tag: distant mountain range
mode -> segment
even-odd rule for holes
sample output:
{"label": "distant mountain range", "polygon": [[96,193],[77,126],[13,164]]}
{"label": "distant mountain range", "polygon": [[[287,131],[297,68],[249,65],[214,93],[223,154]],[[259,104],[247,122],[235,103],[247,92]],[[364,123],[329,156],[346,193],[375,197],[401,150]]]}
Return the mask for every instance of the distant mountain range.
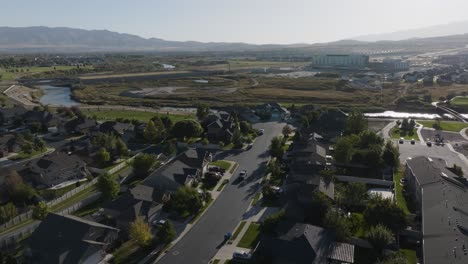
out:
{"label": "distant mountain range", "polygon": [[281,47],[298,47],[307,45],[307,44],[281,45],[257,45],[242,43],[235,43],[213,42],[205,43],[193,41],[169,41],[157,38],[146,39],[136,35],[112,32],[107,30],[88,30],[60,27],[55,28],[45,27],[0,27],[0,51],[19,51],[23,50],[32,51],[36,50],[39,51],[217,51],[240,50],[246,50]]}
{"label": "distant mountain range", "polygon": [[389,33],[375,34],[360,36],[352,38],[354,40],[371,42],[387,40],[392,41],[406,40],[410,39],[419,38],[428,38],[444,36],[456,35],[468,33],[468,21],[462,21],[460,22],[455,22],[451,23],[420,28],[393,32]]}
{"label": "distant mountain range", "polygon": [[[387,52],[391,50],[417,53],[424,50],[443,49],[466,47],[468,43],[468,34],[460,34],[442,37],[408,38],[404,40],[392,40],[398,36],[402,38],[412,36],[423,36],[422,32],[436,34],[437,30],[426,30],[398,32],[381,35],[375,35],[348,40],[343,40],[327,43],[279,45],[274,44],[262,45],[243,43],[211,42],[206,43],[194,41],[170,41],[157,38],[143,38],[139,36],[129,34],[112,32],[107,30],[88,30],[60,27],[55,28],[45,27],[0,27],[0,52],[15,53],[50,52],[48,53],[63,52],[69,53],[76,52],[130,52],[134,51],[143,52],[205,52],[246,51],[254,54],[258,51],[275,51],[283,56],[298,54],[306,55],[313,53],[364,53],[375,54],[383,50]],[[452,31],[443,31],[446,32],[465,31],[460,24],[457,31],[454,26]],[[381,39],[388,35],[389,40],[372,42],[371,39]],[[444,26],[440,26],[435,28],[442,30]],[[468,32],[468,21],[466,27]]]}

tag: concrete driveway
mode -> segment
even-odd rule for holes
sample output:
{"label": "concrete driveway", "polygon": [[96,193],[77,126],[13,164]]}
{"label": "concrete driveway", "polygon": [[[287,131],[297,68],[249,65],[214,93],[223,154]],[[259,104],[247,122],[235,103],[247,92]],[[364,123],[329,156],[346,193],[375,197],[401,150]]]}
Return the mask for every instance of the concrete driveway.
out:
{"label": "concrete driveway", "polygon": [[235,179],[240,170],[247,170],[248,176],[241,185],[232,181],[227,185],[219,197],[207,211],[199,220],[195,226],[164,256],[157,262],[166,264],[183,263],[201,263],[205,264],[209,262],[223,244],[224,234],[235,229],[239,221],[246,217],[244,214],[256,192],[261,189],[260,180],[265,169],[267,160],[269,156],[268,149],[271,139],[281,133],[284,123],[270,122],[256,124],[254,128],[261,128],[265,129],[265,133],[256,140],[252,149],[245,151],[235,151],[218,154],[215,159],[223,159],[236,161],[240,164],[236,172],[234,172],[233,179]]}

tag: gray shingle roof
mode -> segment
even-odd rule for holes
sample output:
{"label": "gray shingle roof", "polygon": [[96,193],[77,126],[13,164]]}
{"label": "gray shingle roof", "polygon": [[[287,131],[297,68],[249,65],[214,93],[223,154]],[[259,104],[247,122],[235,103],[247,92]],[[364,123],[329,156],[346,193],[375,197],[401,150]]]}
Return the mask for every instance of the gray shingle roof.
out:
{"label": "gray shingle roof", "polygon": [[445,167],[445,161],[441,159],[422,157],[417,157],[407,161],[408,165],[421,186],[422,214],[423,252],[424,264],[450,263],[457,264],[468,264],[468,186],[457,180],[457,177]]}

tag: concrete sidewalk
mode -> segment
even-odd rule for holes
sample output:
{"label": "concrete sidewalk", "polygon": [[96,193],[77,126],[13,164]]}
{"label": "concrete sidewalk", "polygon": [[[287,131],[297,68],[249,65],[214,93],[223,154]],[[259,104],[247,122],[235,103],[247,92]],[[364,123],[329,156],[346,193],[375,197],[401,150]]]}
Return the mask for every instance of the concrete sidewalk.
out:
{"label": "concrete sidewalk", "polygon": [[[242,251],[249,252],[253,249],[242,248],[237,246],[242,238],[245,234],[252,223],[256,223],[262,221],[266,217],[274,213],[278,212],[281,208],[269,207],[261,207],[259,202],[256,206],[249,206],[249,207],[244,214],[244,218],[241,222],[245,220],[245,223],[237,236],[234,240],[230,240],[225,244],[221,247],[212,260],[213,261],[217,259],[221,260],[221,263],[226,260],[232,259],[233,253],[236,251]],[[232,233],[234,233],[240,225],[240,222]]]}

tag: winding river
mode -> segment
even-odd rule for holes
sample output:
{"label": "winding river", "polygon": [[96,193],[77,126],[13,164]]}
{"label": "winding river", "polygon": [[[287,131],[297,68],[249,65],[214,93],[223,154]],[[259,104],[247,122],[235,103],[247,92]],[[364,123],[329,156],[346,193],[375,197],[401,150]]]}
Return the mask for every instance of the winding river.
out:
{"label": "winding river", "polygon": [[69,87],[62,86],[42,85],[37,86],[43,91],[43,95],[40,99],[40,103],[44,105],[67,106],[67,107],[79,105],[80,103],[72,99],[71,94],[71,88]]}

